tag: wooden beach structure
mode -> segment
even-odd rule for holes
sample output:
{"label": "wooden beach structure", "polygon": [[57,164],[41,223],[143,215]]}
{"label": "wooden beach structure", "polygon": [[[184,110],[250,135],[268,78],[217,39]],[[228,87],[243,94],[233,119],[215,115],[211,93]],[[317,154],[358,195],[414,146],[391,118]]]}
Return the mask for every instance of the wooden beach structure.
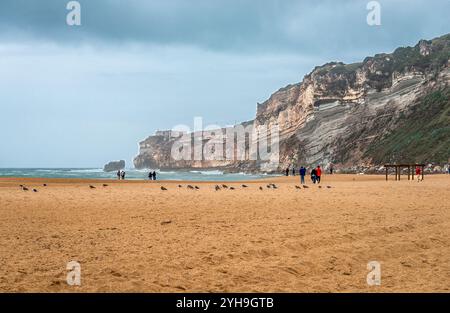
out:
{"label": "wooden beach structure", "polygon": [[420,167],[421,169],[421,178],[423,181],[424,177],[424,170],[425,164],[386,164],[384,165],[386,172],[386,182],[388,179],[388,172],[390,168],[394,168],[395,170],[395,181],[400,180],[402,169],[406,168],[408,169],[407,174],[408,172],[408,180],[414,180],[415,171],[416,167]]}

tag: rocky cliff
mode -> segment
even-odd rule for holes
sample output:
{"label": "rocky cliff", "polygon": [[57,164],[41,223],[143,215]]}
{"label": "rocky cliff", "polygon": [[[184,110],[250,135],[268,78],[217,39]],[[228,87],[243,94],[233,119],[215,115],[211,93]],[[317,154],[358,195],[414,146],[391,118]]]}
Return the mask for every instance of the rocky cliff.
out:
{"label": "rocky cliff", "polygon": [[[367,58],[360,63],[348,64],[333,62],[317,67],[299,83],[287,86],[277,91],[266,101],[258,105],[255,119],[245,124],[256,129],[263,126],[269,129],[277,125],[279,131],[279,169],[292,165],[304,164],[308,165],[319,164],[326,166],[331,163],[345,167],[377,165],[387,162],[427,162],[446,163],[450,155],[450,71],[449,67],[450,49],[450,34],[429,41],[423,40],[413,47],[402,47],[389,54],[379,54]],[[137,168],[190,168],[194,167],[211,168],[221,168],[232,171],[259,171],[259,161],[249,160],[220,160],[210,161],[200,160],[192,161],[188,160],[178,161],[171,156],[172,147],[179,137],[172,136],[170,132],[161,132],[140,142],[140,152],[133,162]],[[203,143],[207,145],[210,139],[202,137]],[[203,133],[192,133],[193,138]]]}
{"label": "rocky cliff", "polygon": [[105,172],[109,172],[121,170],[125,168],[125,162],[124,160],[120,160],[118,161],[112,161],[104,165],[104,167],[103,171]]}

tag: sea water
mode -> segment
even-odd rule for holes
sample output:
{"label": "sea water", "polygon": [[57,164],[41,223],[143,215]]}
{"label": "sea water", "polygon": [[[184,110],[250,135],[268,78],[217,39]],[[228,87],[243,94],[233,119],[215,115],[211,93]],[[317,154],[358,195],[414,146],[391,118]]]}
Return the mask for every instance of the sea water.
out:
{"label": "sea water", "polygon": [[[100,168],[0,168],[0,177],[22,177],[45,178],[71,178],[94,179],[117,179],[116,172],[105,172]],[[250,180],[276,175],[260,174],[232,173],[226,173],[216,170],[202,170],[180,171],[164,171],[156,170],[158,180],[184,180],[207,181],[229,181]],[[148,180],[148,176],[149,170],[125,169],[126,175],[126,179],[135,180]]]}

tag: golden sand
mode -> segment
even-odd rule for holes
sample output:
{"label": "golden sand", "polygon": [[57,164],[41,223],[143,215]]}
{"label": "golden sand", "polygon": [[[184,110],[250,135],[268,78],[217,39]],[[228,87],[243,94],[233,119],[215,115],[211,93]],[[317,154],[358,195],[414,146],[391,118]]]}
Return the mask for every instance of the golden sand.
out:
{"label": "golden sand", "polygon": [[[295,189],[299,177],[246,182],[249,188],[242,188],[240,183],[225,183],[238,189],[214,191],[214,183],[190,183],[199,186],[201,190],[188,190],[185,182],[131,182],[49,179],[0,179],[0,291],[41,292],[95,291],[130,292],[376,292],[450,292],[450,175],[426,176],[423,182],[399,181],[385,181],[383,176],[355,175],[324,176],[321,188],[310,183],[308,189]],[[66,283],[67,263],[73,260],[81,263],[81,286],[70,286]],[[381,262],[381,286],[367,286],[368,261]],[[38,189],[38,192],[22,191],[19,184]],[[265,188],[268,182],[277,183],[277,190]],[[162,191],[159,186],[165,186],[168,190]]]}

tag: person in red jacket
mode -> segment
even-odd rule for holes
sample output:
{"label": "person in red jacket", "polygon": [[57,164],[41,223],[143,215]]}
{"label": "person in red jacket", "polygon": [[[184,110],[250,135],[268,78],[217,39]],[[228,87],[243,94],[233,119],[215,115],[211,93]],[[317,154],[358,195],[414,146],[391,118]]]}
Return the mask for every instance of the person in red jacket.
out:
{"label": "person in red jacket", "polygon": [[319,184],[320,183],[321,177],[321,169],[319,164],[316,169],[316,180]]}
{"label": "person in red jacket", "polygon": [[421,179],[421,171],[420,167],[417,166],[415,172],[417,176],[417,181],[419,182]]}

